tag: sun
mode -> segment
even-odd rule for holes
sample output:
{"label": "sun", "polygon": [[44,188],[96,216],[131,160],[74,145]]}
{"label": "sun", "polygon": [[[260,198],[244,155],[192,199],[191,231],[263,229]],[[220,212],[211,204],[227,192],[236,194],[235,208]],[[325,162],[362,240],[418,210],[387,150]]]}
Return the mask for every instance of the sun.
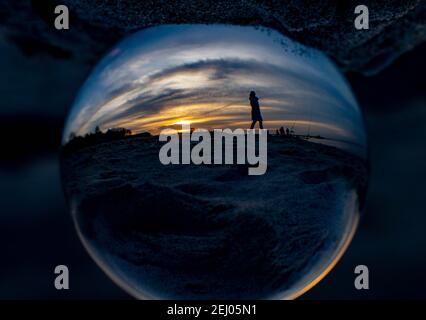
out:
{"label": "sun", "polygon": [[190,125],[191,123],[191,121],[187,120],[182,120],[178,121],[172,124],[175,125]]}

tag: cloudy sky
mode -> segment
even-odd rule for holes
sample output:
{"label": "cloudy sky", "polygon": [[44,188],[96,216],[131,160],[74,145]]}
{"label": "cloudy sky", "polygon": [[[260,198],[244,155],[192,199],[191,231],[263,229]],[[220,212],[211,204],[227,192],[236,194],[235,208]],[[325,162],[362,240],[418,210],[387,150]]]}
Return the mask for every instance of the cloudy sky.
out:
{"label": "cloudy sky", "polygon": [[183,121],[189,121],[192,127],[211,129],[216,128],[248,128],[251,122],[251,112],[248,95],[254,89],[259,97],[265,128],[293,127],[297,134],[306,134],[309,128],[312,135],[319,134],[328,138],[348,141],[364,145],[365,139],[361,118],[356,102],[345,81],[326,57],[317,51],[298,44],[269,29],[262,28],[216,25],[167,25],[144,30],[132,35],[113,48],[96,67],[80,91],[66,125],[63,141],[66,142],[71,132],[81,136],[98,126],[103,130],[114,127],[125,127],[136,133],[147,131],[156,134]]}

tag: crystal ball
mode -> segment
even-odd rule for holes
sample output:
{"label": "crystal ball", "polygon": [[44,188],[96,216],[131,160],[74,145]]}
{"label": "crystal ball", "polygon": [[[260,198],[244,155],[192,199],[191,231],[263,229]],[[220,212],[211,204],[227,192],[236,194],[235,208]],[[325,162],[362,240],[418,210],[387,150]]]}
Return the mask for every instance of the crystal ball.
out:
{"label": "crystal ball", "polygon": [[347,248],[356,230],[362,209],[367,182],[366,134],[360,109],[347,82],[329,58],[319,51],[296,42],[271,29],[251,26],[211,25],[163,25],[142,30],[127,37],[111,49],[94,68],[76,98],[64,128],[61,152],[62,181],[79,237],[92,258],[113,281],[134,297],[142,299],[292,299],[301,295],[321,280],[334,266]]}

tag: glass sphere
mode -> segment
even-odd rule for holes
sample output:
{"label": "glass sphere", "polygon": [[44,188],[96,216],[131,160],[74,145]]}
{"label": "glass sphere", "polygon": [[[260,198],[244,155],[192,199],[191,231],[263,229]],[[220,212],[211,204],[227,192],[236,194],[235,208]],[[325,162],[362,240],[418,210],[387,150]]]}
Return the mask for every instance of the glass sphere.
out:
{"label": "glass sphere", "polygon": [[[323,53],[295,42],[270,29],[224,25],[164,25],[137,32],[116,45],[95,67],[76,99],[64,129],[61,158],[63,184],[79,236],[88,252],[113,281],[135,297],[151,299],[292,299],[306,292],[330,271],[345,251],[356,229],[367,183],[366,137],[361,113],[351,90],[338,70]],[[220,129],[228,129],[227,133],[215,140]]]}

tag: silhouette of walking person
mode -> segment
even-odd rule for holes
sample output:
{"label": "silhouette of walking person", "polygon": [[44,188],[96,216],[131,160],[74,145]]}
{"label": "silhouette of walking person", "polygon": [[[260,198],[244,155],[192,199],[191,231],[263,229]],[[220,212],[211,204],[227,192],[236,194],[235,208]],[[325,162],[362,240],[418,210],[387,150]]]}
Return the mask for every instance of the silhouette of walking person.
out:
{"label": "silhouette of walking person", "polygon": [[262,129],[263,129],[263,121],[260,110],[259,101],[258,102],[259,99],[254,91],[251,91],[250,94],[249,98],[251,107],[252,109],[251,113],[252,117],[252,123],[250,127],[250,129],[253,129],[255,126],[256,122],[259,122],[259,128]]}

